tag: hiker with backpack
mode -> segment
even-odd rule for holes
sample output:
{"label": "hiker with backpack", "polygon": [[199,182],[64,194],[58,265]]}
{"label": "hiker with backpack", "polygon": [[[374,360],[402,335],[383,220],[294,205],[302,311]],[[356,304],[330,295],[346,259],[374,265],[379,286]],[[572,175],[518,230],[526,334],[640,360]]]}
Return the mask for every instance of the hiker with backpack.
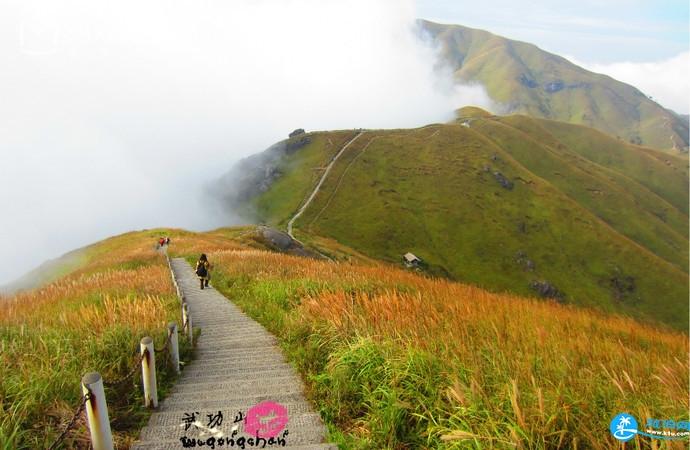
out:
{"label": "hiker with backpack", "polygon": [[200,280],[200,289],[204,290],[203,289],[209,285],[210,275],[210,270],[211,266],[205,254],[202,254],[196,264],[195,271]]}

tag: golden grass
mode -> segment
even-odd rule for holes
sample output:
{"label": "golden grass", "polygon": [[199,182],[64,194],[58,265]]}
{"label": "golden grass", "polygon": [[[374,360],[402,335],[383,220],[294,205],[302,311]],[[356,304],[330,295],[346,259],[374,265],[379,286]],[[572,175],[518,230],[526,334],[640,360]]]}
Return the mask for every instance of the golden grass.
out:
{"label": "golden grass", "polygon": [[[627,411],[639,418],[654,417],[683,418],[688,411],[688,335],[647,325],[625,317],[544,301],[488,292],[472,286],[421,277],[407,271],[384,266],[359,266],[311,260],[254,250],[227,250],[210,254],[211,259],[227,274],[229,280],[247,279],[256,283],[300,281],[322,286],[315,290],[296,290],[299,299],[286,326],[307,326],[312,332],[330,335],[337,341],[346,342],[359,337],[368,337],[382,343],[393,342],[401,349],[419,349],[444,359],[448,403],[429,414],[429,421],[440,424],[434,429],[448,440],[462,440],[474,436],[495,437],[495,428],[503,428],[515,445],[552,446],[554,440],[582,447],[613,448],[617,445],[608,432],[608,421],[618,412]],[[478,405],[496,416],[496,423],[456,421],[456,415],[466,411],[470,404]],[[462,430],[453,429],[459,422],[469,427]]]}
{"label": "golden grass", "polygon": [[[88,304],[81,308],[70,305],[73,309],[65,310],[64,299],[80,299],[100,293],[111,293],[102,295],[104,312],[103,320],[112,322],[110,317],[120,313],[119,307],[131,309],[134,305],[140,309],[144,317],[148,315],[144,307],[162,303],[160,296],[170,294],[172,289],[167,266],[156,266],[130,270],[109,270],[102,272],[72,275],[36,290],[21,293],[0,303],[0,323],[13,324],[55,326],[68,324],[81,327],[87,320],[80,315],[88,310],[93,311],[96,305]],[[160,308],[156,308],[153,314],[160,313]],[[50,311],[55,314],[45,314]]]}
{"label": "golden grass", "polygon": [[[155,230],[118,236],[86,249],[88,263],[73,273],[42,288],[5,299],[0,304],[0,438],[10,439],[4,448],[32,448],[45,446],[69,416],[79,397],[78,378],[89,369],[115,376],[128,369],[132,351],[141,335],[162,332],[166,321],[175,319],[179,309],[163,257],[152,250],[158,235],[168,234],[174,239],[169,251],[191,257],[206,252],[219,273],[219,288],[230,290],[245,308],[269,312],[280,328],[273,330],[287,341],[305,329],[332,351],[317,369],[300,367],[310,375],[326,375],[362,340],[374,341],[391,361],[413,349],[444,362],[433,380],[440,400],[432,404],[415,404],[416,395],[394,403],[427,425],[421,432],[430,441],[449,448],[481,447],[546,448],[615,448],[607,429],[610,418],[625,410],[640,418],[684,418],[688,408],[688,335],[641,324],[628,318],[511,295],[489,293],[473,286],[428,278],[380,264],[360,265],[312,260],[247,248],[252,239],[247,230],[195,234],[176,230]],[[337,426],[364,442],[378,435],[377,427],[397,416],[368,417],[377,406],[372,402],[355,407],[356,414],[338,421]],[[126,448],[134,437],[141,415],[116,431],[119,448]],[[112,418],[124,422],[134,412],[120,405]],[[86,429],[82,423],[71,443],[85,442]],[[393,371],[392,380],[401,379],[410,374]],[[393,380],[389,389],[399,388]]]}
{"label": "golden grass", "polygon": [[[129,370],[133,362],[132,353],[141,337],[149,335],[159,338],[165,333],[165,323],[177,316],[179,309],[167,266],[163,257],[154,251],[149,237],[141,233],[129,233],[86,248],[86,263],[69,275],[40,288],[5,298],[0,304],[0,442],[0,448],[40,448],[49,445],[70,418],[80,397],[79,381],[84,373],[95,370],[100,372],[106,381],[118,378]],[[126,383],[116,391],[106,390],[112,422],[118,424],[114,432],[118,448],[128,448],[145,414],[137,399],[138,391]],[[76,430],[70,434],[65,449],[88,442],[86,425],[81,420]]]}

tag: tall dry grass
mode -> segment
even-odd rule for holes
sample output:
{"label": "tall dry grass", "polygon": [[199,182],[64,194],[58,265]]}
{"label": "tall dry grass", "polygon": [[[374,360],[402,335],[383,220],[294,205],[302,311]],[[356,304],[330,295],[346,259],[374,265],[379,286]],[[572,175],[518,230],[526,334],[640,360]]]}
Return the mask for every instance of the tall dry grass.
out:
{"label": "tall dry grass", "polygon": [[[105,380],[113,381],[128,373],[135,362],[133,354],[141,337],[148,335],[154,336],[158,346],[164,338],[166,322],[178,319],[179,306],[163,256],[154,251],[151,233],[128,233],[84,249],[86,262],[71,274],[40,288],[3,299],[0,307],[0,449],[46,448],[63,429],[80,400],[80,378],[88,371],[99,371]],[[147,414],[143,409],[138,386],[135,380],[106,390],[112,424],[118,448],[128,448]],[[81,418],[76,430],[69,435],[62,448],[88,448],[88,431]],[[162,369],[159,376],[162,388],[166,387],[173,375]]]}
{"label": "tall dry grass", "polygon": [[[359,266],[324,262],[258,251],[228,250],[209,255],[224,274],[221,287],[250,313],[286,340],[301,369],[313,380],[312,393],[335,424],[345,431],[341,441],[344,445],[395,448],[431,447],[588,448],[619,448],[608,431],[609,420],[619,412],[628,411],[644,423],[648,417],[688,420],[688,335],[643,324],[628,318],[539,300],[489,293],[476,287],[421,277],[410,272],[382,266]],[[639,438],[632,446],[651,449],[651,441]],[[687,444],[656,441],[653,445],[683,448]]]}

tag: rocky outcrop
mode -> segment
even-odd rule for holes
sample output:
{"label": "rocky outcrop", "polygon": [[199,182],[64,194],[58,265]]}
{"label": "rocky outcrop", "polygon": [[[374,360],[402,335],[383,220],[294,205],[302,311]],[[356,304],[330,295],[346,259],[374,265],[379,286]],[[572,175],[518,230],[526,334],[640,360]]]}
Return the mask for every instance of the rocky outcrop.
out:
{"label": "rocky outcrop", "polygon": [[311,143],[311,138],[306,135],[297,135],[298,137],[294,136],[289,139],[286,143],[286,153],[290,154],[302,148]]}
{"label": "rocky outcrop", "polygon": [[511,190],[513,189],[514,185],[514,183],[504,176],[501,172],[497,171],[493,171],[495,172],[493,173],[494,177],[504,189]]}
{"label": "rocky outcrop", "polygon": [[608,283],[611,290],[612,295],[615,300],[622,302],[632,300],[636,292],[637,287],[635,277],[622,273],[620,269],[616,268],[614,274],[608,279]]}
{"label": "rocky outcrop", "polygon": [[287,233],[265,226],[259,226],[252,237],[255,241],[267,247],[271,250],[298,256],[308,257],[318,259],[324,259],[321,255],[307,249],[299,242],[290,237]]}
{"label": "rocky outcrop", "polygon": [[559,91],[562,90],[565,86],[563,82],[559,80],[560,81],[556,81],[550,82],[545,84],[544,89],[546,92],[550,93],[554,93]]}
{"label": "rocky outcrop", "polygon": [[241,160],[228,172],[208,188],[210,195],[217,200],[224,209],[233,210],[244,205],[253,198],[268,190],[273,183],[283,175],[280,168],[285,157],[298,151],[302,148],[311,143],[311,137],[301,128],[290,133],[291,138],[277,143],[260,153]]}
{"label": "rocky outcrop", "polygon": [[534,290],[540,297],[545,298],[550,298],[562,302],[565,300],[565,294],[562,292],[555,286],[549,282],[544,280],[535,280],[530,283],[530,288]]}
{"label": "rocky outcrop", "polygon": [[296,129],[292,132],[289,134],[289,138],[293,138],[294,137],[303,134],[305,134],[305,130],[301,128],[297,128],[299,129]]}
{"label": "rocky outcrop", "polygon": [[526,253],[521,250],[516,253],[515,260],[517,264],[521,266],[523,270],[531,272],[535,270],[536,266],[532,260],[528,258]]}
{"label": "rocky outcrop", "polygon": [[538,87],[539,85],[534,79],[530,78],[525,74],[523,72],[518,78],[518,80],[522,85],[531,89]]}

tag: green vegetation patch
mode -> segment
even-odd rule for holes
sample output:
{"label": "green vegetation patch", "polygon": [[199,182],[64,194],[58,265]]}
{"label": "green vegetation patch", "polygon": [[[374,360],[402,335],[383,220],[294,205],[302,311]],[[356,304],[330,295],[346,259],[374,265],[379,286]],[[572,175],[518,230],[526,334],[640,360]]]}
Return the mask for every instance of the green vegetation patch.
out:
{"label": "green vegetation patch", "polygon": [[[343,153],[309,207],[294,225],[299,240],[316,243],[318,235],[330,238],[369,257],[400,264],[403,253],[411,252],[422,259],[425,273],[465,281],[496,292],[508,291],[524,295],[542,296],[568,303],[628,314],[641,319],[687,330],[688,298],[688,213],[687,169],[680,158],[620,142],[588,128],[521,116],[497,117],[470,110],[453,125],[436,125],[410,130],[367,131]],[[252,200],[257,204],[270,204],[287,196],[299,204],[299,194],[276,182],[268,191]],[[266,217],[274,223],[286,223],[290,215]]]}

